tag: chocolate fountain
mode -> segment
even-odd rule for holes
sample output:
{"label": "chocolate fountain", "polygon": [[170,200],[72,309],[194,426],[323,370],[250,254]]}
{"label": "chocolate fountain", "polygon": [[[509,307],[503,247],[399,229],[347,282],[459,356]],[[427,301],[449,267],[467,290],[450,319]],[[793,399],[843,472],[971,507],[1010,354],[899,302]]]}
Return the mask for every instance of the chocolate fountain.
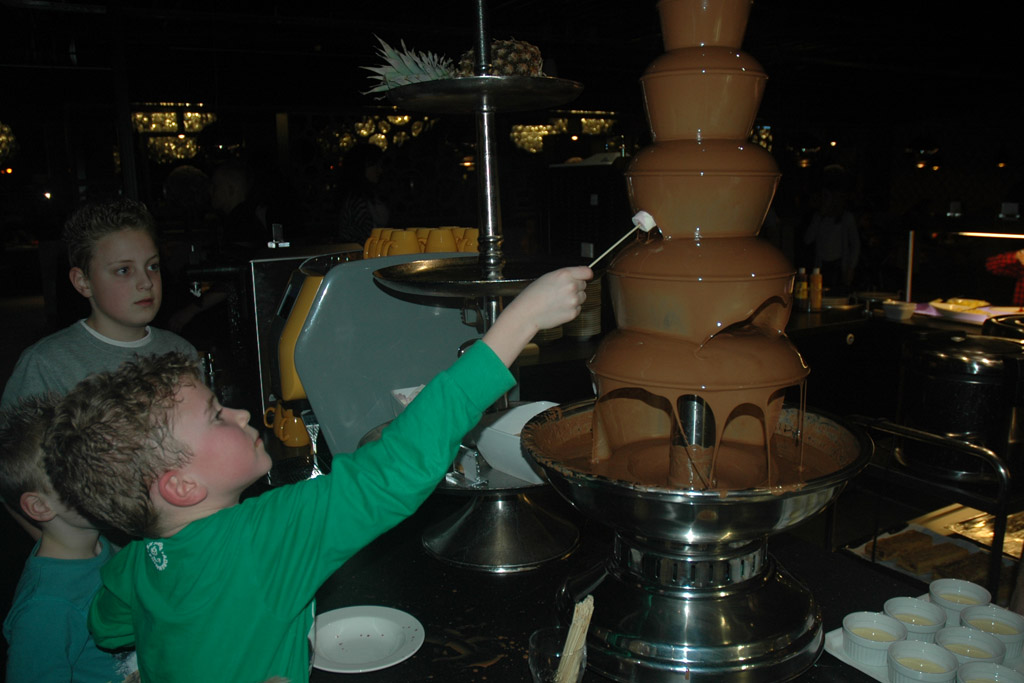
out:
{"label": "chocolate fountain", "polygon": [[[751,0],[661,0],[658,5],[666,52],[649,66],[641,79],[653,144],[637,153],[626,174],[632,207],[652,215],[659,229],[638,238],[618,254],[608,268],[607,279],[617,323],[589,363],[597,399],[550,409],[531,420],[522,432],[523,447],[567,500],[614,531],[612,556],[590,571],[567,580],[559,594],[559,612],[568,621],[576,601],[593,593],[596,608],[588,635],[588,663],[598,672],[617,681],[782,681],[803,673],[820,653],[823,637],[819,610],[813,596],[767,553],[766,536],[799,523],[825,508],[871,455],[868,438],[838,420],[803,409],[807,366],[783,332],[791,312],[794,269],[777,249],[757,237],[781,174],[769,152],[747,141],[767,78],[757,61],[740,50]],[[801,398],[796,406],[783,403],[789,389]]]}

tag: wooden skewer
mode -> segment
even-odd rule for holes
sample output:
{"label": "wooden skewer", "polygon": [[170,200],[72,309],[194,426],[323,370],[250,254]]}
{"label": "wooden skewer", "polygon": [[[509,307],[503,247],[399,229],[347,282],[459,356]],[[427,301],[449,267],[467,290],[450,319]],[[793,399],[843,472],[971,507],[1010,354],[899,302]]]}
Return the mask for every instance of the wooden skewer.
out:
{"label": "wooden skewer", "polygon": [[592,595],[588,595],[575,605],[573,617],[555,676],[555,683],[576,683],[576,675],[582,658],[588,630],[594,607],[594,600]]}
{"label": "wooden skewer", "polygon": [[604,252],[590,263],[588,267],[592,268],[638,229],[648,232],[656,226],[652,216],[644,211],[639,211],[633,218],[634,227],[630,230]]}

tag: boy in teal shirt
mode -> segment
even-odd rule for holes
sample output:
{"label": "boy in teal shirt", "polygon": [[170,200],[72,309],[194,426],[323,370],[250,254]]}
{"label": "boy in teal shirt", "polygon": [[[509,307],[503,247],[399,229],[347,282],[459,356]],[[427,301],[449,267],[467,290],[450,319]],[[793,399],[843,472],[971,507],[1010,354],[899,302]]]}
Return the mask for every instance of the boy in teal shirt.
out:
{"label": "boy in teal shirt", "polygon": [[337,568],[369,542],[414,512],[433,490],[452,461],[462,437],[515,381],[507,369],[537,331],[565,323],[580,313],[589,267],[564,268],[539,278],[513,299],[484,336],[451,367],[438,375],[382,433],[381,438],[333,461],[332,473],[239,502],[240,494],[270,468],[271,462],[246,411],[224,408],[197,378],[192,360],[175,354],[139,361],[84,381],[62,401],[47,443],[49,473],[63,496],[92,515],[136,538],[103,569],[103,586],[93,604],[88,623],[100,647],[136,646],[143,680],[184,681],[211,680],[262,681],[276,675],[295,682],[307,680],[310,669],[316,591]]}
{"label": "boy in teal shirt", "polygon": [[16,590],[12,606],[3,624],[3,633],[9,644],[6,674],[8,683],[101,683],[126,681],[135,670],[134,655],[116,656],[97,647],[87,628],[88,607],[101,584],[100,570],[114,554],[110,544],[83,516],[63,503],[50,484],[44,469],[41,443],[46,426],[53,420],[55,396],[39,396],[23,400],[5,412],[0,423],[0,491],[26,520],[41,530],[41,537],[27,560]]}

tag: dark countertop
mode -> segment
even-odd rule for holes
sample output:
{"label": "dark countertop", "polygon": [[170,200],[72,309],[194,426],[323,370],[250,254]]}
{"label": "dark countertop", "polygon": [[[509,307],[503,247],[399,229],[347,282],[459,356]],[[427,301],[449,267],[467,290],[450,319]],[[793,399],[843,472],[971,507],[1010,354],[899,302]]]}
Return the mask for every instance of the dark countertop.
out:
{"label": "dark countertop", "polygon": [[[454,567],[427,555],[421,544],[421,531],[465,505],[467,498],[442,492],[434,494],[416,514],[362,550],[332,576],[317,595],[317,613],[352,605],[377,604],[401,609],[414,615],[425,626],[426,644],[410,659],[384,670],[362,674],[337,674],[314,670],[310,680],[321,683],[346,680],[387,683],[435,680],[456,683],[463,681],[530,681],[526,660],[527,638],[534,629],[555,622],[554,598],[565,579],[607,558],[611,534],[596,523],[576,518],[572,509],[549,489],[536,486],[546,505],[576,519],[581,529],[582,544],[570,557],[522,573],[496,574]],[[880,611],[885,600],[894,596],[923,594],[928,588],[922,583],[842,551],[834,552],[785,532],[769,539],[769,552],[796,578],[810,588],[821,608],[825,633],[839,627],[844,614],[860,610]],[[815,665],[796,680],[810,682],[866,682],[874,680],[823,651]],[[599,683],[608,679],[588,670],[584,683]]]}

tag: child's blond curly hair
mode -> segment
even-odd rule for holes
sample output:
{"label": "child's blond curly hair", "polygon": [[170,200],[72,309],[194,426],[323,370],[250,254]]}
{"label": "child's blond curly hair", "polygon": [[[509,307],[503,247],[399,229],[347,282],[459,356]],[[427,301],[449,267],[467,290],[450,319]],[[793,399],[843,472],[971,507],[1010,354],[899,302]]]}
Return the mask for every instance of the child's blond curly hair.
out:
{"label": "child's blond curly hair", "polygon": [[196,359],[178,352],[139,357],[125,363],[116,371],[97,373],[78,384],[60,403],[44,443],[46,468],[55,489],[65,502],[78,508],[103,523],[134,537],[143,537],[152,532],[158,520],[157,511],[150,498],[150,486],[166,471],[183,466],[192,457],[187,448],[172,437],[171,420],[178,390],[181,386],[201,383]]}

